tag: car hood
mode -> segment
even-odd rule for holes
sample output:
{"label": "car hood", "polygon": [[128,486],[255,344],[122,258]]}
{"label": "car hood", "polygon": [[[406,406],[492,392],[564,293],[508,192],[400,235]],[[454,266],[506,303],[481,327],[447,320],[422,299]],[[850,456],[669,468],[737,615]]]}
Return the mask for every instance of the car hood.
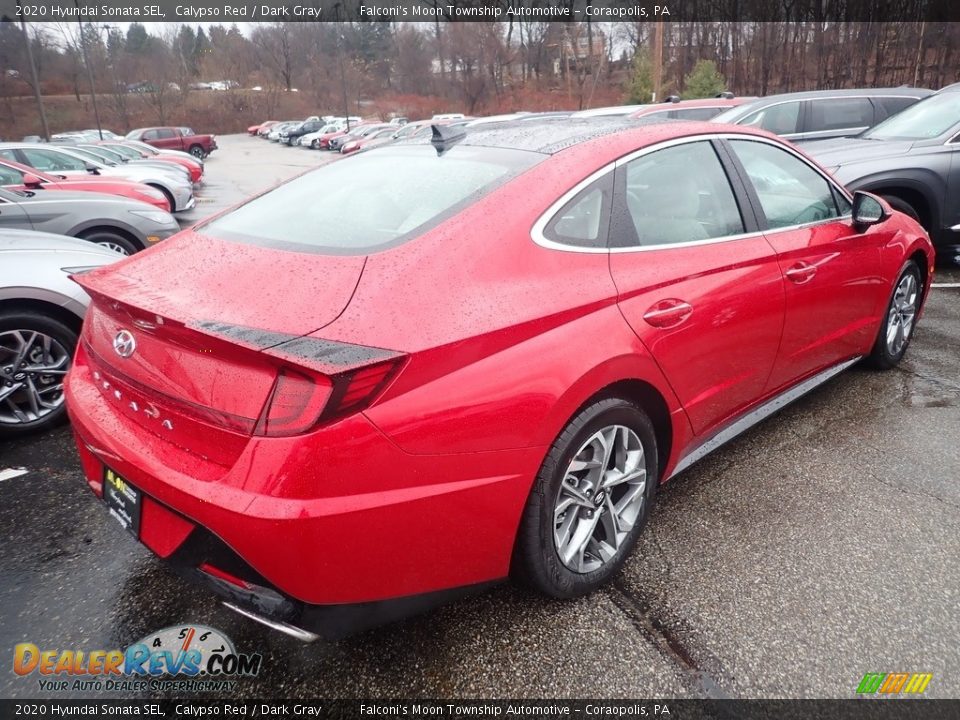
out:
{"label": "car hood", "polygon": [[117,254],[88,241],[56,234],[24,230],[0,230],[0,252],[25,252],[48,251],[80,253],[105,259],[103,261],[113,261],[118,258]]}
{"label": "car hood", "polygon": [[842,166],[847,164],[903,155],[909,152],[915,144],[911,141],[875,140],[852,138],[839,138],[835,139],[807,142],[802,145],[802,149],[820,163],[826,167]]}
{"label": "car hood", "polygon": [[78,281],[88,290],[202,331],[241,335],[255,331],[297,336],[309,334],[335,320],[347,306],[360,279],[366,260],[366,256],[337,256],[283,251],[223,240],[191,231],[185,231],[150,250],[139,254],[110,268],[83,275]]}

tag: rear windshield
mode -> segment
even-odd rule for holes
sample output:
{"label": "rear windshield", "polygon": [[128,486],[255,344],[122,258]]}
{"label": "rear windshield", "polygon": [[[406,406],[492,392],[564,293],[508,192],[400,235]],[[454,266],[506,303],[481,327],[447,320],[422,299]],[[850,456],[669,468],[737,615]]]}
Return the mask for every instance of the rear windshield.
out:
{"label": "rear windshield", "polygon": [[214,237],[272,248],[340,254],[355,254],[394,245],[420,234],[542,160],[546,156],[533,152],[484,147],[453,146],[440,157],[430,144],[378,149],[334,162],[297,178],[202,226],[201,232]]}

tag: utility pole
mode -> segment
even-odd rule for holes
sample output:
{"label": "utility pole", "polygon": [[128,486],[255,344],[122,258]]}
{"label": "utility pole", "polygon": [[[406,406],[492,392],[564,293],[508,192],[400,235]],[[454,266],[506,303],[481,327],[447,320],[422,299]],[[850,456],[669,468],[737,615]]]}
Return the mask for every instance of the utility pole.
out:
{"label": "utility pole", "polygon": [[656,102],[660,99],[662,80],[662,60],[663,38],[663,22],[657,21],[653,23],[655,32],[653,52],[653,81],[654,89],[652,101]]}
{"label": "utility pole", "polygon": [[17,0],[17,5],[21,20],[21,27],[23,34],[31,75],[33,91],[39,112],[44,140],[49,141],[50,137],[49,129],[41,94],[40,90],[38,74],[33,55],[29,36],[26,24],[22,13],[20,0]]}
{"label": "utility pole", "polygon": [[90,91],[96,122],[98,132],[101,142],[103,139],[103,135],[100,118],[97,105],[92,68],[88,57],[84,35],[82,21],[82,17],[80,10],[79,0],[73,0],[77,9],[78,23],[80,30],[80,42],[85,66],[86,66]]}
{"label": "utility pole", "polygon": [[340,15],[341,9],[341,3],[337,2],[334,6],[337,20],[337,50],[340,74],[343,106],[347,132],[350,132],[349,107],[347,97],[347,93],[344,68],[342,46],[343,42],[342,27]]}

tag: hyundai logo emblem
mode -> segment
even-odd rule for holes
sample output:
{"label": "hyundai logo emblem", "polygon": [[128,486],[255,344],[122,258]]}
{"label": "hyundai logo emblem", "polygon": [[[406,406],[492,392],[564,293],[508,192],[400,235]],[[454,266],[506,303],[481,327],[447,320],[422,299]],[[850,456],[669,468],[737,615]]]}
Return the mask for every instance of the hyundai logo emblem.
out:
{"label": "hyundai logo emblem", "polygon": [[121,330],[116,335],[113,342],[113,347],[117,354],[124,358],[130,357],[134,352],[136,348],[136,341],[132,333],[126,330]]}

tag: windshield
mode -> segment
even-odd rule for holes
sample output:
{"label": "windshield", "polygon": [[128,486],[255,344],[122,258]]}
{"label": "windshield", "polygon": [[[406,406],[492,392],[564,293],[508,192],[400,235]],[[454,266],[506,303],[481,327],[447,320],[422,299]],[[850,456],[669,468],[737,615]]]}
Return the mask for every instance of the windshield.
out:
{"label": "windshield", "polygon": [[111,144],[110,149],[114,152],[124,156],[130,159],[141,159],[142,157],[141,153],[132,148],[120,145]]}
{"label": "windshield", "polygon": [[742,105],[730,108],[716,115],[709,121],[719,123],[735,124],[737,119],[745,112],[749,105]]}
{"label": "windshield", "polygon": [[364,252],[404,241],[428,229],[540,161],[545,156],[527,151],[455,146],[439,157],[432,145],[382,148],[321,167],[297,178],[204,225],[201,232],[214,237],[281,249],[346,254]]}
{"label": "windshield", "polygon": [[960,92],[947,92],[930,96],[882,122],[862,135],[863,138],[885,140],[922,140],[935,138],[948,132],[960,123]]}
{"label": "windshield", "polygon": [[79,147],[71,147],[71,151],[77,155],[87,159],[95,161],[107,166],[113,166],[117,164],[101,156]]}

